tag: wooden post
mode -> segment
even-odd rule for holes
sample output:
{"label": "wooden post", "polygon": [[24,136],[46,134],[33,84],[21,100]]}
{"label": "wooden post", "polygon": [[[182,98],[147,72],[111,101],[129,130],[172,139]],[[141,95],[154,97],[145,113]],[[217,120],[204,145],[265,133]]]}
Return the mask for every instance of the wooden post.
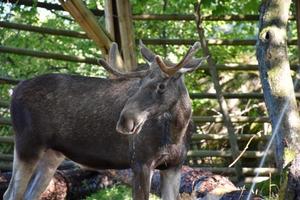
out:
{"label": "wooden post", "polygon": [[111,44],[112,40],[108,33],[98,24],[96,19],[92,12],[86,8],[81,0],[60,0],[61,5],[62,4],[63,8],[69,12],[85,31],[89,37],[93,40],[94,40],[97,45],[101,50],[103,55],[107,55]]}
{"label": "wooden post", "polygon": [[[95,41],[95,42],[102,52],[102,56],[107,59],[108,53],[112,43],[113,42],[115,37],[110,35],[110,33],[106,31],[103,27],[99,25],[96,18],[90,10],[86,8],[82,1],[80,0],[60,0],[61,3],[65,10],[67,10],[75,19],[85,31],[90,38]],[[119,52],[117,52],[117,59],[116,57],[117,62],[117,66],[113,66],[119,69],[123,69],[123,62],[122,57],[121,57]],[[112,9],[109,4],[107,4],[106,13],[107,15],[112,17]],[[114,31],[111,26],[109,26],[109,30],[110,32]],[[108,23],[106,24],[110,24],[112,23]]]}
{"label": "wooden post", "polygon": [[132,17],[131,9],[129,0],[118,0],[116,1],[117,5],[117,9],[118,15],[119,26],[121,37],[121,46],[124,64],[124,68],[126,71],[130,71],[136,68],[137,66],[135,48],[135,43],[133,30]]}
{"label": "wooden post", "polygon": [[[105,21],[106,29],[111,36],[113,40],[114,41],[118,44],[119,48],[121,46],[120,43],[120,37],[118,25],[118,21],[116,20],[117,16],[116,2],[113,0],[105,0]],[[113,66],[116,68],[121,71],[126,71],[124,68],[124,63],[119,51],[118,49],[117,54],[116,62],[117,66]]]}
{"label": "wooden post", "polygon": [[207,60],[209,67],[210,65],[209,70],[213,81],[214,87],[216,91],[216,95],[224,121],[224,124],[227,129],[232,156],[233,160],[235,161],[235,165],[234,165],[238,179],[239,182],[243,183],[244,179],[243,173],[242,170],[242,164],[240,160],[235,160],[239,158],[239,154],[240,154],[234,127],[229,116],[228,106],[222,93],[221,87],[219,81],[216,65],[212,57],[205,38],[203,26],[202,28],[202,21],[200,11],[201,0],[197,6],[195,14],[196,18],[196,22],[197,28],[198,33],[202,49],[205,56],[209,56]]}
{"label": "wooden post", "polygon": [[106,29],[111,36],[111,37],[115,42],[115,34],[113,15],[113,9],[112,0],[105,0],[105,5],[104,9],[105,15],[105,25]]}

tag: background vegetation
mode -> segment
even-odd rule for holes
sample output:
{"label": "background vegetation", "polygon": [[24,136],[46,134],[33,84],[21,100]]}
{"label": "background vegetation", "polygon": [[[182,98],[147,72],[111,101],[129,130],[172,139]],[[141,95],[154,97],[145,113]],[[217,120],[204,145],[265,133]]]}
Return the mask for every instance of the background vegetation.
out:
{"label": "background vegetation", "polygon": [[[78,39],[67,37],[54,36],[10,29],[0,28],[0,45],[72,55],[97,58],[101,56],[100,52],[92,41],[85,39]],[[79,74],[87,76],[104,77],[107,73],[99,66],[46,59],[0,53],[0,76],[24,79],[47,73],[62,73]],[[82,31],[78,25],[67,12],[59,11],[51,11],[34,7],[17,6],[6,1],[0,1],[0,20],[5,21],[59,29]],[[194,21],[134,21],[134,30],[136,39],[151,38],[190,39],[197,39],[198,37]],[[222,21],[214,22],[205,20],[204,25],[207,39],[256,39],[258,30],[258,21],[245,21],[241,22],[229,21]],[[149,13],[154,14],[193,14],[195,0],[131,0],[133,14]],[[237,14],[258,14],[260,0],[239,1],[235,0],[203,0],[202,14],[215,16]],[[251,92],[261,92],[261,87],[257,71],[236,71],[234,72],[220,72],[220,81],[224,92],[244,93]],[[257,64],[254,46],[210,46],[213,57],[218,64]],[[242,116],[267,116],[264,104],[261,100],[251,99],[238,100],[233,99],[228,101],[231,114]],[[186,83],[190,92],[215,92],[207,70],[199,70],[195,73],[186,76]],[[217,101],[209,99],[199,99],[193,101],[194,115],[210,116],[219,114]],[[158,46],[147,46],[157,53],[171,59],[176,63],[187,50],[188,46],[174,46],[170,45]],[[263,131],[267,132],[271,130],[261,124],[244,124],[236,127],[238,133],[257,133]],[[197,125],[197,133],[227,133],[221,124],[205,124]],[[193,144],[195,148],[210,149],[228,149],[228,142],[211,142],[201,141]],[[12,91],[12,85],[0,85],[0,99],[8,102]],[[103,9],[104,0],[87,0],[86,3],[89,8]],[[296,21],[291,21],[289,27],[289,39],[296,39]],[[294,46],[289,48],[290,61],[294,64],[297,60],[297,50]],[[209,165],[213,162],[227,165],[232,161],[223,159],[215,160],[202,160],[203,163]],[[0,152],[7,153],[12,151],[12,146],[0,144]],[[6,126],[0,126],[0,135],[9,135],[12,131]],[[9,117],[8,109],[0,108],[0,116]],[[104,18],[99,16],[98,21],[104,25]],[[260,143],[249,148],[259,148]],[[249,160],[248,165],[258,165]],[[59,2],[47,0],[44,2],[57,3]],[[201,57],[201,52],[197,55]],[[295,11],[292,9],[291,14]]]}

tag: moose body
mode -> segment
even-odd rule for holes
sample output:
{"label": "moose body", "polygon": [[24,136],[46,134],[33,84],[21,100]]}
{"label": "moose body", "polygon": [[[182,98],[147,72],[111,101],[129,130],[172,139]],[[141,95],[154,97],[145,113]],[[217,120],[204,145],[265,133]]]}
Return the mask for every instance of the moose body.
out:
{"label": "moose body", "polygon": [[[14,91],[11,104],[11,113],[13,125],[15,132],[15,145],[13,171],[11,182],[4,196],[4,200],[37,199],[45,189],[59,165],[66,157],[84,166],[95,169],[118,169],[133,168],[133,200],[147,200],[149,196],[152,170],[161,168],[161,192],[163,200],[172,200],[177,198],[180,180],[180,169],[186,156],[188,141],[190,135],[188,131],[191,117],[191,107],[189,97],[180,72],[167,74],[168,67],[160,66],[162,61],[149,50],[142,45],[142,53],[152,67],[147,73],[133,73],[133,77],[122,77],[115,79],[107,79],[59,74],[53,74],[43,75],[20,83]],[[200,65],[201,60],[197,59],[190,60],[185,57],[184,72],[193,70]],[[114,45],[110,56],[114,56],[116,46]],[[197,48],[188,52],[193,55]],[[104,65],[110,66],[102,60]]]}

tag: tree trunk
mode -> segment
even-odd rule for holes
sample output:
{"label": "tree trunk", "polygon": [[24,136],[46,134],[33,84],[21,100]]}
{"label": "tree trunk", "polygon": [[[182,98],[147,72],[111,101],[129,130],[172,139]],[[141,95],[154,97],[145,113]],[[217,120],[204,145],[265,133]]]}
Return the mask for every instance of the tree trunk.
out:
{"label": "tree trunk", "polygon": [[284,199],[296,199],[297,193],[296,188],[292,185],[299,185],[299,172],[300,168],[297,168],[300,158],[294,159],[299,152],[300,132],[300,121],[296,101],[287,52],[287,31],[286,31],[289,14],[289,10],[291,2],[290,0],[265,0],[261,6],[260,11],[260,17],[259,36],[257,46],[257,57],[259,64],[259,68],[265,101],[271,121],[273,133],[275,136],[275,155],[277,166],[280,169],[291,161],[293,160],[289,175],[288,190]]}

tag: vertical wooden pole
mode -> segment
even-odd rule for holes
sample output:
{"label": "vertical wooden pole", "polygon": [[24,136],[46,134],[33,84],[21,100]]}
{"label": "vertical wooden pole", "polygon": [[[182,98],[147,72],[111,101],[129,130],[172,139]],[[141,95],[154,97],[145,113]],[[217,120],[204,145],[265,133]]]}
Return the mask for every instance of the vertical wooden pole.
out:
{"label": "vertical wooden pole", "polygon": [[201,10],[200,12],[201,4],[201,0],[199,0],[199,1],[196,8],[195,15],[196,22],[199,39],[203,52],[204,56],[210,56],[207,58],[208,66],[209,64],[209,69],[216,93],[217,98],[220,108],[224,122],[224,124],[226,128],[228,133],[230,146],[232,154],[232,157],[235,163],[234,165],[239,183],[243,184],[244,180],[244,176],[242,170],[242,164],[240,160],[239,159],[240,151],[239,153],[239,148],[237,140],[235,133],[235,129],[232,122],[230,117],[229,116],[229,112],[227,103],[222,93],[222,90],[219,81],[219,79],[215,62],[212,57],[205,37],[204,29],[202,25]]}
{"label": "vertical wooden pole", "polygon": [[[105,0],[105,21],[106,29],[111,36],[113,41],[115,41],[118,45],[119,43],[119,33],[117,33],[119,29],[116,26],[117,23],[116,22],[114,15],[117,15],[116,10],[116,1],[114,0]],[[112,66],[114,67],[121,71],[126,71],[124,68],[124,63],[119,51],[117,51],[116,66]]]}
{"label": "vertical wooden pole", "polygon": [[118,15],[119,26],[121,37],[121,46],[124,64],[124,68],[126,71],[130,71],[136,68],[137,64],[136,60],[135,45],[134,34],[133,30],[132,15],[129,0],[118,0],[116,1],[117,5],[117,9]]}
{"label": "vertical wooden pole", "polygon": [[104,9],[105,15],[105,23],[106,29],[111,36],[112,40],[115,41],[115,31],[114,27],[113,12],[113,4],[112,0],[105,0],[105,5]]}

